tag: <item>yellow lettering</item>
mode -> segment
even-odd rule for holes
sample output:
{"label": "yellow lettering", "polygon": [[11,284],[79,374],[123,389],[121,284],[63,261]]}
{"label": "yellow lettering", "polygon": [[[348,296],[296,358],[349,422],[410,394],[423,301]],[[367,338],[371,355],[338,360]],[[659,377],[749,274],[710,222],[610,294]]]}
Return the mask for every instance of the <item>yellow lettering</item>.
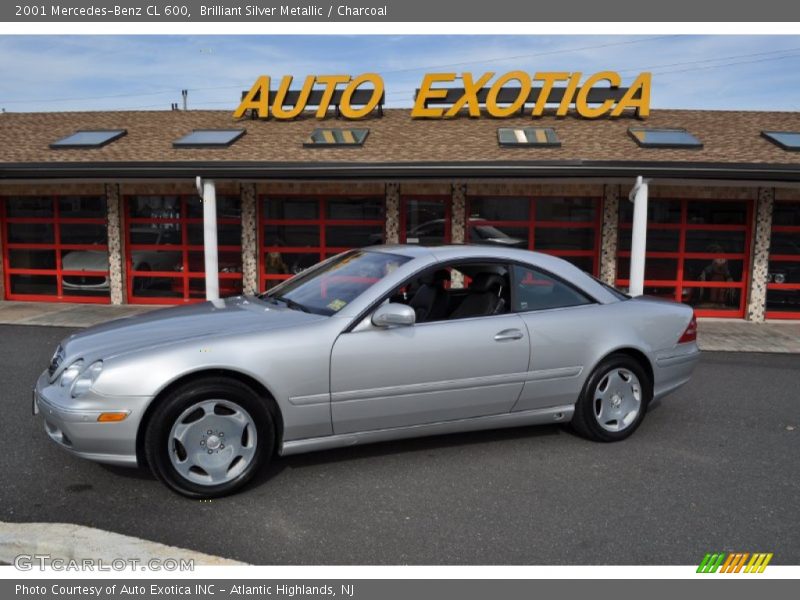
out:
{"label": "yellow lettering", "polygon": [[[521,71],[512,71],[501,76],[492,86],[487,94],[486,107],[490,115],[501,118],[511,116],[523,106],[528,97],[531,87],[531,80],[528,73]],[[502,107],[497,104],[497,97],[502,88],[507,82],[512,80],[516,80],[520,82],[520,91],[513,103],[506,107]]]}
{"label": "yellow lettering", "polygon": [[349,75],[321,75],[316,77],[316,83],[325,85],[326,87],[321,98],[320,103],[316,112],[316,118],[321,119],[325,118],[332,98],[337,85],[350,82],[351,78]]}
{"label": "yellow lettering", "polygon": [[613,99],[608,99],[602,102],[599,106],[593,107],[589,106],[587,100],[592,87],[601,81],[609,81],[611,87],[617,87],[621,84],[621,79],[618,73],[610,71],[603,71],[590,76],[583,84],[577,95],[575,103],[577,112],[580,116],[591,119],[600,117],[604,115],[610,110],[613,105]]}
{"label": "yellow lettering", "polygon": [[456,73],[434,73],[425,75],[411,113],[412,118],[441,118],[444,112],[444,108],[430,108],[425,105],[428,100],[445,98],[447,94],[447,89],[436,89],[431,86],[436,82],[451,82],[456,78]]}
{"label": "yellow lettering", "polygon": [[556,116],[565,116],[568,112],[571,103],[577,87],[580,81],[581,73],[579,72],[575,72],[571,76],[565,89],[563,97],[556,112]]}
{"label": "yellow lettering", "polygon": [[234,113],[234,118],[241,118],[247,110],[253,109],[257,110],[257,113],[260,118],[264,118],[268,117],[269,111],[268,107],[270,79],[268,76],[260,76],[246,95],[237,108]]}
{"label": "yellow lettering", "polygon": [[532,111],[532,116],[541,116],[543,113],[552,90],[556,82],[567,80],[571,75],[566,72],[539,72],[535,74],[534,79],[543,81],[541,91]]}
{"label": "yellow lettering", "polygon": [[[372,73],[367,73],[359,76],[346,88],[341,98],[340,107],[341,114],[346,118],[353,119],[357,119],[368,115],[379,103],[384,91],[384,83],[382,79],[378,74]],[[351,105],[351,99],[353,94],[361,84],[371,82],[373,85],[373,92],[369,102],[359,109],[354,109]]]}
{"label": "yellow lettering", "polygon": [[281,83],[272,103],[272,112],[274,117],[278,119],[291,119],[297,117],[305,108],[315,81],[315,76],[307,76],[297,101],[291,109],[286,110],[283,108],[286,104],[286,97],[293,79],[290,75],[282,77]]}
{"label": "yellow lettering", "polygon": [[494,72],[488,72],[481,76],[477,81],[473,81],[471,73],[464,72],[462,75],[465,93],[460,99],[455,102],[445,115],[447,117],[455,117],[464,105],[468,105],[468,110],[470,117],[480,117],[480,109],[477,94],[484,85],[494,76]]}
{"label": "yellow lettering", "polygon": [[[638,108],[640,117],[645,118],[649,116],[650,99],[651,89],[651,73],[647,72],[643,72],[637,78],[609,116],[614,117],[620,116],[626,108]],[[637,91],[641,97],[636,99]]]}

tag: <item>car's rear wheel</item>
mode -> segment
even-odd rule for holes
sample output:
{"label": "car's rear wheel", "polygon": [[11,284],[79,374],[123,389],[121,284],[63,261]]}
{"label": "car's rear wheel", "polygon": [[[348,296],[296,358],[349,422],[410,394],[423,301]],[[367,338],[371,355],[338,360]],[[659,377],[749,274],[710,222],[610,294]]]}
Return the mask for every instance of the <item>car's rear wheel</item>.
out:
{"label": "car's rear wheel", "polygon": [[579,434],[596,441],[609,442],[622,440],[631,435],[641,423],[653,394],[652,382],[638,361],[626,354],[613,354],[602,361],[595,369],[587,380],[579,400],[576,405],[571,425]]}
{"label": "car's rear wheel", "polygon": [[172,489],[186,496],[196,498],[211,498],[229,494],[245,485],[271,457],[275,442],[274,423],[265,401],[246,385],[238,381],[219,378],[206,378],[189,383],[171,392],[158,406],[149,421],[145,434],[145,453],[154,475]]}

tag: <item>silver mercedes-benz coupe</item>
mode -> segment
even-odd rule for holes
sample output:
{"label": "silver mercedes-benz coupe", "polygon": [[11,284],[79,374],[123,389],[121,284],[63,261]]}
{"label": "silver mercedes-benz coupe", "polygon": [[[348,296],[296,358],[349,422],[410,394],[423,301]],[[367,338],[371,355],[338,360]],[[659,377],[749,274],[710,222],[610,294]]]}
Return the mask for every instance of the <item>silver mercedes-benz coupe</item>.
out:
{"label": "silver mercedes-benz coupe", "polygon": [[176,491],[189,497],[217,497],[242,487],[274,456],[410,437],[534,424],[563,423],[589,439],[605,442],[625,439],[640,425],[649,403],[687,382],[699,358],[693,310],[685,305],[645,297],[631,298],[597,280],[562,259],[525,250],[486,246],[427,247],[401,245],[373,247],[341,253],[260,294],[167,309],[90,328],[65,338],[35,385],[33,412],[43,414],[45,431],[54,442],[80,457],[121,465],[148,465],[157,478]]}

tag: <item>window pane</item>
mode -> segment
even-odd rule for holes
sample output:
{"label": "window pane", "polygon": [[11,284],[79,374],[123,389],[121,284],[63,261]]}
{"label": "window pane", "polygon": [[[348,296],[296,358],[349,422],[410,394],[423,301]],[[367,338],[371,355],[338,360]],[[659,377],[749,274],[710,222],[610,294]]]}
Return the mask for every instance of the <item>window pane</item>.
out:
{"label": "window pane", "polygon": [[690,230],[686,232],[686,252],[699,252],[716,254],[725,253],[732,253],[741,254],[745,253],[745,232],[741,231],[712,231]]}
{"label": "window pane", "polygon": [[710,201],[692,200],[688,202],[687,215],[687,220],[688,224],[738,224],[742,225],[746,223],[747,215],[747,203],[744,201]]}
{"label": "window pane", "polygon": [[[218,269],[220,273],[242,273],[242,259],[241,252],[234,252],[222,251],[218,253]],[[205,254],[201,251],[190,251],[188,254],[188,265],[189,273],[198,274],[205,274]]]}
{"label": "window pane", "polygon": [[594,250],[595,234],[594,229],[588,228],[542,228],[536,227],[534,235],[534,250],[541,250],[555,249],[566,250]]}
{"label": "window pane", "polygon": [[540,198],[536,200],[536,219],[542,221],[569,221],[594,222],[597,212],[597,201],[593,198]]}
{"label": "window pane", "polygon": [[743,260],[711,259],[686,259],[684,263],[684,280],[705,281],[714,281],[718,282],[729,281],[739,282],[742,280]]}
{"label": "window pane", "polygon": [[296,253],[266,252],[264,256],[264,262],[265,272],[272,275],[291,275],[296,274],[312,266],[320,261],[320,253]]}
{"label": "window pane", "polygon": [[182,243],[182,237],[180,228],[180,224],[162,224],[156,226],[148,225],[136,225],[131,228],[129,233],[131,245],[178,245]]}
{"label": "window pane", "polygon": [[57,295],[57,277],[48,275],[30,275],[10,274],[10,292],[14,294],[51,295]]}
{"label": "window pane", "polygon": [[315,225],[285,225],[266,225],[264,229],[263,245],[268,246],[309,247],[316,247],[320,246],[320,227]]}
{"label": "window pane", "polygon": [[788,226],[800,226],[800,202],[775,202],[773,210],[773,225]]}
{"label": "window pane", "polygon": [[326,243],[327,247],[344,247],[349,248],[366,246],[384,243],[384,232],[383,225],[372,225],[370,226],[360,225],[358,226],[327,226],[326,231]]}
{"label": "window pane", "polygon": [[271,197],[262,199],[262,213],[267,219],[300,220],[319,219],[319,199],[297,198],[289,198]]}
{"label": "window pane", "polygon": [[526,197],[471,197],[469,201],[470,219],[495,220],[515,220],[528,221],[530,217],[530,200]]}
{"label": "window pane", "polygon": [[136,196],[128,199],[128,212],[130,217],[141,218],[175,219],[181,217],[181,199],[176,196]]}
{"label": "window pane", "polygon": [[[647,234],[646,248],[648,252],[678,252],[680,241],[680,231],[675,229],[648,229]],[[626,251],[630,251],[631,245],[632,229],[624,228],[620,228],[618,235],[619,250]]]}
{"label": "window pane", "polygon": [[327,205],[327,218],[331,219],[350,220],[383,220],[384,216],[384,198],[380,197],[350,197],[348,198],[333,198],[328,200]]}
{"label": "window pane", "polygon": [[781,290],[767,288],[766,307],[767,311],[784,312],[800,312],[800,290]]}
{"label": "window pane", "polygon": [[96,271],[108,271],[109,266],[108,259],[108,253],[104,250],[63,250],[61,253],[62,269],[68,271],[85,271],[89,272]]}
{"label": "window pane", "polygon": [[58,198],[59,213],[60,217],[69,218],[96,218],[105,220],[106,216],[106,201],[105,197],[99,196],[62,196]]}
{"label": "window pane", "polygon": [[[216,201],[217,215],[218,219],[228,218],[241,219],[241,201],[239,196],[235,195],[217,195]],[[191,218],[203,218],[203,202],[198,198],[192,197],[187,199],[187,216]]]}
{"label": "window pane", "polygon": [[800,283],[800,261],[778,261],[770,260],[768,270],[768,275],[767,280],[771,283],[783,283],[796,284]]}
{"label": "window pane", "polygon": [[20,197],[8,197],[6,200],[6,213],[8,217],[28,217],[49,218],[54,216],[53,209],[53,198],[49,196],[41,197],[33,196],[27,197],[24,196]]}
{"label": "window pane", "polygon": [[[645,262],[645,280],[672,281],[676,281],[678,274],[678,259],[651,258],[647,258]],[[617,276],[621,279],[630,279],[630,258],[624,257],[618,258],[618,271]]]}
{"label": "window pane", "polygon": [[54,241],[54,229],[52,224],[48,223],[15,223],[8,227],[8,242],[13,243],[23,243],[52,244]]}
{"label": "window pane", "polygon": [[773,232],[771,239],[770,254],[787,255],[800,255],[800,232]]}
{"label": "window pane", "polygon": [[514,311],[523,311],[540,310],[589,304],[590,300],[570,286],[540,271],[514,265],[513,269],[516,293]]}
{"label": "window pane", "polygon": [[56,269],[55,250],[8,249],[9,265],[12,268],[27,269]]}
{"label": "window pane", "polygon": [[492,245],[511,247],[528,248],[530,230],[526,227],[513,227],[505,225],[499,226],[489,225],[482,221],[477,219],[471,219],[469,225],[467,236],[468,241],[473,244]]}
{"label": "window pane", "polygon": [[734,311],[739,309],[740,290],[733,288],[697,288],[685,287],[683,302],[689,304],[695,308],[718,310],[729,310]]}
{"label": "window pane", "polygon": [[133,267],[133,271],[140,271],[144,272],[155,271],[163,272],[168,271],[180,272],[183,267],[183,256],[182,252],[174,251],[148,250],[133,250],[131,256]]}
{"label": "window pane", "polygon": [[97,224],[71,223],[69,224],[61,224],[60,228],[61,244],[107,245],[107,228],[105,224]]}
{"label": "window pane", "polygon": [[[672,224],[681,222],[681,201],[673,199],[663,199],[651,198],[648,202],[648,223],[665,223]],[[625,223],[632,223],[633,213],[633,203],[624,199],[620,201],[620,222]]]}

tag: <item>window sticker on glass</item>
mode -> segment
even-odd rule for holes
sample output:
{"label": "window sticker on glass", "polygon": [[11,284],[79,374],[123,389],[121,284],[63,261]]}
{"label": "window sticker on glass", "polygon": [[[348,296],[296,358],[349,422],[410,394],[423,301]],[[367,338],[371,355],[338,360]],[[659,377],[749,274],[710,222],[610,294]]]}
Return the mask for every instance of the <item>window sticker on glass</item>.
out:
{"label": "window sticker on glass", "polygon": [[327,305],[327,307],[334,311],[338,311],[342,309],[347,303],[346,301],[339,299],[335,299]]}

